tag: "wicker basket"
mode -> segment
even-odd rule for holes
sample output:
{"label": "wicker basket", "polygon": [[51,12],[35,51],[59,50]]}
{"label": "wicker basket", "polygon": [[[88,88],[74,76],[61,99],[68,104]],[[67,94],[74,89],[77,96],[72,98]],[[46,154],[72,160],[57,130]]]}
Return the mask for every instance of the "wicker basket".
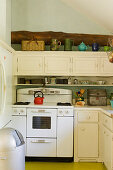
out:
{"label": "wicker basket", "polygon": [[45,47],[45,42],[43,41],[39,41],[35,40],[37,41],[31,40],[32,41],[23,40],[22,43],[22,50],[25,51],[44,51]]}

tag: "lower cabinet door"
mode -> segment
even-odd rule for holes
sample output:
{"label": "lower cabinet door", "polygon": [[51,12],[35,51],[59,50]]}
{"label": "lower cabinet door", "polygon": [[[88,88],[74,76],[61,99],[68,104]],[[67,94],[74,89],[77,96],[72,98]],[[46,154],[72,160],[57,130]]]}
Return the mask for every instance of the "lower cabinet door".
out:
{"label": "lower cabinet door", "polygon": [[27,156],[36,157],[56,157],[56,139],[52,139],[38,138],[27,138]]}
{"label": "lower cabinet door", "polygon": [[113,145],[112,136],[112,132],[107,129],[108,128],[103,127],[103,131],[104,141],[103,140],[104,144],[104,163],[106,167],[108,170],[112,170],[113,164],[113,160],[112,162],[113,156]]}
{"label": "lower cabinet door", "polygon": [[73,117],[58,117],[57,124],[57,157],[73,157]]}
{"label": "lower cabinet door", "polygon": [[78,144],[78,157],[91,158],[99,157],[98,156],[98,124],[94,123],[79,123],[78,126],[78,142],[77,140]]}

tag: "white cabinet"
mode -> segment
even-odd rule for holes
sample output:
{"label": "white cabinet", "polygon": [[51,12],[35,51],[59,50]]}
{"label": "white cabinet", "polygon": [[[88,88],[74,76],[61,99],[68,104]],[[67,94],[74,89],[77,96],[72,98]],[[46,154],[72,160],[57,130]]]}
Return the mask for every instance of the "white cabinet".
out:
{"label": "white cabinet", "polygon": [[109,62],[107,55],[105,52],[77,52],[73,51],[69,52],[63,51],[43,51],[39,52],[39,51],[35,52],[37,51],[30,52],[24,51],[22,52],[16,52],[16,54],[13,59],[14,75],[31,75],[38,76],[42,75],[44,76],[48,75],[53,76],[102,76],[113,76],[113,70],[112,63]]}
{"label": "white cabinet", "polygon": [[85,124],[79,123],[78,126],[78,157],[85,157],[87,158],[98,157],[98,124],[90,123],[83,123]]}
{"label": "white cabinet", "polygon": [[99,71],[98,68],[98,57],[95,56],[94,58],[91,56],[76,56],[78,57],[73,57],[73,75],[83,76],[84,75],[88,76],[93,75],[97,75]]}
{"label": "white cabinet", "polygon": [[98,154],[99,146],[99,141],[98,134],[99,136],[98,129],[98,111],[90,110],[75,110],[74,133],[74,161],[77,162],[81,160],[84,161],[98,161],[99,153]]}
{"label": "white cabinet", "polygon": [[43,73],[43,56],[31,55],[33,56],[31,56],[27,54],[28,55],[23,55],[17,56],[17,75],[42,75]]}
{"label": "white cabinet", "polygon": [[73,117],[58,117],[57,122],[57,157],[73,157]]}
{"label": "white cabinet", "polygon": [[70,62],[71,58],[68,56],[57,55],[55,56],[45,56],[45,74],[48,75],[66,75],[64,76],[70,75],[71,71],[71,67]]}
{"label": "white cabinet", "polygon": [[27,156],[40,157],[56,157],[56,139],[38,138],[27,138]]}
{"label": "white cabinet", "polygon": [[101,58],[100,65],[100,72],[103,76],[105,74],[106,75],[113,76],[113,63],[110,63],[108,59],[108,58],[107,54],[106,57]]}
{"label": "white cabinet", "polygon": [[103,144],[104,146],[103,151],[104,151],[103,160],[105,165],[108,170],[112,170],[113,164],[113,145],[112,136],[112,132],[111,132],[106,128],[103,126]]}

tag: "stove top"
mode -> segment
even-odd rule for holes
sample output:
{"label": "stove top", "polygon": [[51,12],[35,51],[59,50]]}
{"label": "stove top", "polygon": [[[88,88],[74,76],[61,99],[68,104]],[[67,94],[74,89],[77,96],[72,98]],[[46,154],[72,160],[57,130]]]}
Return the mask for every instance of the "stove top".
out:
{"label": "stove top", "polygon": [[18,102],[14,103],[14,105],[29,105],[31,103],[29,102]]}
{"label": "stove top", "polygon": [[65,103],[59,102],[58,101],[57,106],[72,106],[71,103]]}

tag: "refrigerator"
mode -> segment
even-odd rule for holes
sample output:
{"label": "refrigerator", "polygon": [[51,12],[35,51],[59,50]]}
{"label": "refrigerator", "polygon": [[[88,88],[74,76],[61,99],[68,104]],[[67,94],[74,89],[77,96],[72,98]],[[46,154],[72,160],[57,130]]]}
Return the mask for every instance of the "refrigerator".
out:
{"label": "refrigerator", "polygon": [[8,127],[8,125],[9,125],[11,121],[12,109],[12,54],[11,52],[4,48],[0,45],[0,128]]}

